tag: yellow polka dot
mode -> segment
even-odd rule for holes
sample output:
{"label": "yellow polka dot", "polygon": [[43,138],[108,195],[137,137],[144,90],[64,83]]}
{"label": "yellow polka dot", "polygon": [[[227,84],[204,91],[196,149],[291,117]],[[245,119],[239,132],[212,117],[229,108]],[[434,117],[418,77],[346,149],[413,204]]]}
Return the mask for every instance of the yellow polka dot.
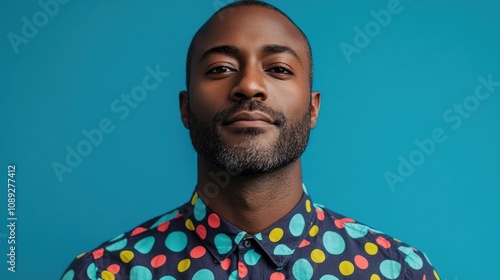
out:
{"label": "yellow polka dot", "polygon": [[101,278],[104,280],[115,280],[115,275],[109,271],[105,270],[101,273]]}
{"label": "yellow polka dot", "polygon": [[189,259],[183,259],[185,260],[181,260],[178,265],[177,268],[179,272],[183,272],[189,269],[191,262]]}
{"label": "yellow polka dot", "polygon": [[196,202],[198,198],[198,194],[199,193],[195,192],[191,200],[191,204],[194,205],[195,205]]}
{"label": "yellow polka dot", "polygon": [[369,242],[367,242],[364,247],[366,252],[368,253],[366,254],[373,255],[377,254],[378,250],[378,246],[376,244]]}
{"label": "yellow polka dot", "polygon": [[372,274],[370,278],[370,280],[381,280],[380,276],[379,276],[376,274]]}
{"label": "yellow polka dot", "polygon": [[280,228],[275,228],[270,232],[269,237],[270,241],[274,242],[278,242],[283,237],[284,231]]}
{"label": "yellow polka dot", "polygon": [[85,255],[87,253],[85,252],[80,254],[76,257],[78,259]]}
{"label": "yellow polka dot", "polygon": [[120,259],[125,263],[129,263],[134,257],[134,253],[131,251],[127,250],[120,252]]}
{"label": "yellow polka dot", "polygon": [[316,236],[317,235],[319,231],[319,227],[317,225],[313,225],[309,231],[309,235],[312,237]]}
{"label": "yellow polka dot", "polygon": [[324,262],[326,257],[325,258],[325,253],[319,249],[314,249],[311,253],[311,258],[314,262],[319,264]]}
{"label": "yellow polka dot", "polygon": [[306,208],[306,210],[308,213],[311,212],[311,202],[310,200],[306,200],[305,204]]}
{"label": "yellow polka dot", "polygon": [[342,261],[339,265],[339,269],[341,273],[345,276],[349,276],[349,275],[353,274],[354,270],[354,266],[351,262],[347,261]]}
{"label": "yellow polka dot", "polygon": [[437,270],[433,270],[433,273],[436,279],[439,280],[440,280],[440,278],[436,271]]}
{"label": "yellow polka dot", "polygon": [[392,239],[399,243],[403,242],[402,241],[396,238],[394,238]]}
{"label": "yellow polka dot", "polygon": [[196,230],[195,229],[194,225],[191,219],[187,219],[185,222],[185,226],[188,230],[192,231]]}

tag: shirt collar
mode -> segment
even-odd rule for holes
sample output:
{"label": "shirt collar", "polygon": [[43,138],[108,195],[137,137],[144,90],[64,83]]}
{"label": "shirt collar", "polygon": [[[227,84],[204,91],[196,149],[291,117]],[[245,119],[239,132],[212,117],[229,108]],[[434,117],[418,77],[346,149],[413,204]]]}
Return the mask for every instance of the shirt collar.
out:
{"label": "shirt collar", "polygon": [[[305,238],[316,219],[315,208],[303,184],[304,191],[301,199],[293,209],[281,219],[271,226],[259,233],[253,235],[254,240],[259,245],[272,261],[277,268],[284,267],[294,252],[297,247],[304,245]],[[229,222],[223,219],[209,208],[205,204],[195,190],[190,202],[186,206],[184,218],[186,228],[194,233],[201,241],[217,261],[221,262],[225,259],[237,248],[239,243],[245,238],[252,237],[246,232],[241,230]]]}

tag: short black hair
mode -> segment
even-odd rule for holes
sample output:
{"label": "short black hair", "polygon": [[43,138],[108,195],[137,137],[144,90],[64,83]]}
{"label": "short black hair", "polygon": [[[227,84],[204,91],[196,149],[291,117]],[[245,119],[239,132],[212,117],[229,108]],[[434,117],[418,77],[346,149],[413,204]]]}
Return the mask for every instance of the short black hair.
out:
{"label": "short black hair", "polygon": [[256,6],[266,8],[275,11],[279,13],[285,17],[298,29],[306,43],[308,59],[309,59],[309,78],[310,90],[312,90],[313,76],[313,64],[312,49],[308,39],[304,32],[283,12],[279,9],[274,6],[264,2],[256,0],[241,0],[229,4],[221,8],[212,15],[197,31],[193,37],[189,46],[186,62],[186,87],[189,91],[189,86],[191,69],[191,65],[192,59],[194,53],[196,42],[195,44],[196,39],[200,32],[203,28],[214,16],[218,15],[227,10],[238,7],[252,6]]}

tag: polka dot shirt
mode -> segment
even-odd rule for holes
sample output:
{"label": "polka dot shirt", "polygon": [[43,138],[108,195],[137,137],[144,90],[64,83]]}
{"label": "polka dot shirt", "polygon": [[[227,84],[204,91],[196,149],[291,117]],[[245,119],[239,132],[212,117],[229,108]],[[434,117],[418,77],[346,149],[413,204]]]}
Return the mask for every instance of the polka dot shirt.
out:
{"label": "polka dot shirt", "polygon": [[186,279],[200,280],[223,279],[268,279],[272,280],[295,279],[302,280],[315,279],[324,280],[353,279],[357,280],[404,279],[433,280],[440,278],[425,254],[400,241],[353,220],[333,212],[318,204],[313,204],[306,192],[293,210],[269,228],[255,235],[250,235],[224,220],[206,206],[195,191],[191,201],[176,209],[142,224],[132,230],[104,243],[96,249],[79,255],[71,264],[62,277],[62,280],[82,279],[107,280],[119,279],[142,280],[158,279],[163,280]]}

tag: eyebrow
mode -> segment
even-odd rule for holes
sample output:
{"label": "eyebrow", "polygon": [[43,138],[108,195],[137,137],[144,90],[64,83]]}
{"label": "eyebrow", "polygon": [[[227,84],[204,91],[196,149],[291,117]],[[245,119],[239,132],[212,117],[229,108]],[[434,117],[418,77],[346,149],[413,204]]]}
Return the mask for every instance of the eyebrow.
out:
{"label": "eyebrow", "polygon": [[[236,46],[230,45],[222,45],[220,46],[216,46],[204,51],[199,61],[203,61],[207,57],[212,54],[226,54],[232,56],[236,56],[241,52]],[[263,54],[276,54],[285,53],[289,54],[293,56],[302,64],[302,62],[298,54],[294,50],[289,47],[281,45],[272,44],[270,45],[266,45],[261,48],[260,52]]]}

